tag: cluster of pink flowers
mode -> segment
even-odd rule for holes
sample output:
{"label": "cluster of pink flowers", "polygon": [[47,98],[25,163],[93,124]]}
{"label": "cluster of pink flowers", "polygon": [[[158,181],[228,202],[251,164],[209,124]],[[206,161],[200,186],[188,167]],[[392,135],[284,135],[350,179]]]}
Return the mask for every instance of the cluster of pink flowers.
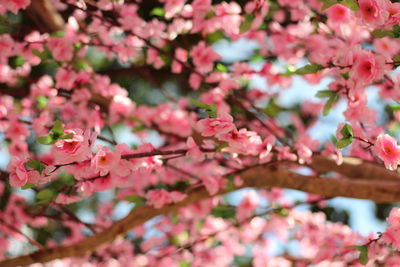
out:
{"label": "cluster of pink flowers", "polygon": [[20,9],[24,9],[28,7],[31,2],[30,0],[1,0],[0,3],[0,13],[1,15],[5,13],[6,11],[10,11],[16,14],[17,14]]}
{"label": "cluster of pink flowers", "polygon": [[399,17],[400,9],[400,5],[397,3],[393,3],[388,0],[362,0],[358,2],[359,8],[359,14],[364,23],[373,27],[386,27],[395,25],[400,22],[400,15]]}
{"label": "cluster of pink flowers", "polygon": [[7,169],[10,173],[9,181],[11,186],[18,187],[25,185],[28,182],[35,183],[40,175],[38,171],[34,170],[28,170],[26,166],[25,167],[26,160],[16,157],[14,157],[10,162],[7,168]]}
{"label": "cluster of pink flowers", "polygon": [[400,231],[400,212],[399,208],[393,208],[390,213],[388,218],[387,219],[388,224],[389,222],[389,226],[386,230],[383,235],[384,242],[387,244],[391,245],[394,249],[399,250],[400,250],[400,239],[399,235]]}
{"label": "cluster of pink flowers", "polygon": [[169,192],[164,189],[160,189],[162,190],[151,190],[147,192],[146,197],[148,200],[150,205],[154,206],[156,208],[160,208],[166,204],[175,203],[182,201],[186,196],[186,195],[176,191]]}

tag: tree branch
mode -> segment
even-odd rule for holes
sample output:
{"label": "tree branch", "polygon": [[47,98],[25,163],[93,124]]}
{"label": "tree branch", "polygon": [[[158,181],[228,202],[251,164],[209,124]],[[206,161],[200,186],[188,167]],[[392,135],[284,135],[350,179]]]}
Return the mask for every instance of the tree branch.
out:
{"label": "tree branch", "polygon": [[35,0],[33,1],[32,1],[28,11],[33,13],[33,16],[37,15],[46,27],[48,31],[49,32],[53,32],[58,31],[64,29],[65,22],[64,21],[60,14],[55,10],[50,0]]}
{"label": "tree branch", "polygon": [[[279,169],[260,166],[243,171],[241,176],[245,183],[239,188],[250,187],[262,188],[267,187],[277,187],[295,189],[327,197],[334,197],[339,196],[363,199],[368,199],[380,202],[393,202],[400,201],[400,182],[391,181],[357,180],[341,178],[324,178],[312,176],[305,176],[283,169]],[[131,229],[142,224],[151,219],[157,216],[175,211],[182,207],[201,201],[210,197],[206,189],[204,187],[195,189],[181,202],[156,209],[148,206],[135,209],[127,216],[100,233],[89,237],[77,243],[67,246],[62,246],[41,251],[0,262],[0,266],[7,267],[47,262],[59,258],[82,256],[86,254],[94,251],[101,246],[110,243],[118,237],[124,235]],[[222,194],[228,193],[224,190],[217,193]]]}
{"label": "tree branch", "polygon": [[337,165],[335,161],[325,156],[315,155],[317,156],[313,156],[312,162],[310,166],[314,169],[320,172],[336,172],[350,178],[362,179],[379,180],[392,180],[400,181],[400,175],[396,172],[391,171],[377,164],[370,162],[366,162],[360,159],[351,157],[344,157],[342,165]]}

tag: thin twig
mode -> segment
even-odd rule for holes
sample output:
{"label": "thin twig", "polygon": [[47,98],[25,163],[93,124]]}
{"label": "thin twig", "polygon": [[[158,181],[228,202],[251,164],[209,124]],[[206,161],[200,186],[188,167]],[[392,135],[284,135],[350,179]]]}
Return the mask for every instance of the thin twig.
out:
{"label": "thin twig", "polygon": [[25,234],[21,231],[1,218],[0,217],[0,222],[7,227],[13,231],[23,236],[33,245],[37,247],[41,250],[46,250],[46,247],[45,247],[35,240],[31,238],[27,235]]}

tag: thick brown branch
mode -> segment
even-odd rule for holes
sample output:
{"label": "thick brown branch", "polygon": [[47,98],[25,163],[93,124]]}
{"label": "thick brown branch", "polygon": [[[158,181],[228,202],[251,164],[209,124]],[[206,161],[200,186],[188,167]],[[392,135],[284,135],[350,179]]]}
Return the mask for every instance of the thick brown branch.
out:
{"label": "thick brown branch", "polygon": [[57,31],[64,29],[64,25],[65,23],[63,19],[59,13],[55,10],[50,0],[37,0],[33,1],[32,1],[28,11],[33,13],[33,16],[37,15],[46,27],[48,32],[52,32]]}
{"label": "thick brown branch", "polygon": [[[400,201],[400,183],[392,181],[357,180],[347,179],[325,178],[305,176],[294,173],[285,169],[274,169],[259,166],[245,171],[241,175],[244,181],[242,187],[254,187],[258,188],[273,187],[289,188],[320,195],[327,197],[334,197],[339,196],[373,200],[379,202],[393,202]],[[133,210],[127,217],[115,223],[104,231],[72,245],[58,247],[11,259],[0,262],[0,266],[6,267],[24,265],[41,262],[47,262],[59,258],[81,256],[94,251],[101,246],[109,243],[118,237],[124,235],[131,229],[144,223],[154,217],[175,211],[182,207],[189,205],[210,197],[205,188],[199,188],[192,191],[184,201],[173,205],[169,205],[159,209],[155,209],[147,206]],[[225,190],[218,193],[225,194]]]}
{"label": "thick brown branch", "polygon": [[366,162],[360,159],[356,158],[349,157],[345,157],[341,165],[337,165],[334,160],[329,158],[325,156],[315,155],[311,164],[312,168],[320,172],[336,172],[350,178],[354,178],[374,180],[396,180],[400,181],[400,175],[397,173],[384,168],[384,167],[370,162]]}

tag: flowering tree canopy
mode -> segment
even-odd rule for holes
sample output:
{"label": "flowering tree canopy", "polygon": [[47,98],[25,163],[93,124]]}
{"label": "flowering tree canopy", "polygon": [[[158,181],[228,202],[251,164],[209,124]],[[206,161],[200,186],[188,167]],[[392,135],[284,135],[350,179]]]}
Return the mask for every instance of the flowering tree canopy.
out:
{"label": "flowering tree canopy", "polygon": [[[394,208],[386,213],[388,226],[385,231],[364,236],[351,229],[344,220],[334,220],[329,211],[329,200],[338,196],[371,200],[380,203],[400,202],[400,147],[396,139],[400,134],[400,76],[395,72],[400,63],[400,4],[389,0],[253,0],[221,1],[199,0],[0,0],[0,130],[3,168],[0,173],[0,266],[159,266],[163,267],[238,266],[274,267],[309,266],[400,266],[400,208]],[[231,44],[244,40],[255,47],[251,53],[237,55],[238,51],[225,49],[227,54],[237,56],[230,61],[215,47],[222,42]],[[322,84],[325,88],[306,100],[292,98],[289,106],[282,104],[281,99],[292,87],[305,93]],[[335,124],[336,132],[324,129],[320,122],[334,113],[343,114],[342,121]],[[294,189],[307,193],[304,201],[293,200],[285,189]],[[242,189],[233,200],[225,196]],[[287,249],[290,242],[297,249]]]}

